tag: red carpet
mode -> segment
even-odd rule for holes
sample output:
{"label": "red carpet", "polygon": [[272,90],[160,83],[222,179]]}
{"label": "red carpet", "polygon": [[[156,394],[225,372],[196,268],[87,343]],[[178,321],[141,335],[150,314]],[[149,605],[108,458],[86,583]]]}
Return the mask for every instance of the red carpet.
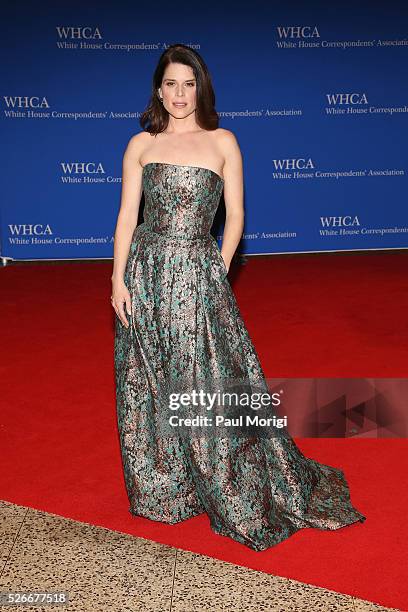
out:
{"label": "red carpet", "polygon": [[[353,504],[367,516],[366,522],[335,531],[301,530],[276,547],[260,553],[211,532],[206,514],[172,527],[130,515],[124,486],[116,424],[113,367],[113,313],[109,304],[111,263],[95,263],[37,264],[11,265],[2,270],[2,300],[3,376],[0,432],[3,466],[0,482],[1,499],[135,535],[373,601],[388,606],[408,610],[408,586],[405,553],[407,539],[406,440],[394,439],[312,439],[296,441],[307,456],[343,469],[350,485]],[[229,274],[237,299],[267,376],[274,377],[408,377],[408,332],[406,321],[408,298],[406,275],[408,253],[371,253],[363,254],[334,254],[251,258],[239,274]]]}

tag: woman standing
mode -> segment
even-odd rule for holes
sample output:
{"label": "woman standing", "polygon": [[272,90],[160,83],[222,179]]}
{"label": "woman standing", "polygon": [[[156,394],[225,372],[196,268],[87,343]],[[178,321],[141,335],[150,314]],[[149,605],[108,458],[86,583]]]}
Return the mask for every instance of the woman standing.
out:
{"label": "woman standing", "polygon": [[[230,263],[242,235],[244,221],[242,156],[234,133],[218,127],[215,98],[208,70],[200,54],[179,43],[168,48],[160,58],[154,74],[152,99],[141,119],[142,131],[130,139],[124,157],[121,207],[116,225],[112,282],[112,304],[116,313],[115,359],[117,414],[125,481],[132,514],[167,523],[176,523],[207,511],[213,531],[260,551],[277,544],[301,528],[337,529],[366,518],[351,505],[348,486],[342,471],[306,458],[285,430],[271,437],[214,434],[214,428],[206,436],[183,435],[173,427],[173,435],[163,434],[160,427],[169,420],[171,410],[163,402],[163,391],[177,381],[187,381],[187,389],[201,380],[238,380],[266,388],[263,370],[242,318],[227,277]],[[221,252],[210,231],[223,191],[226,208],[226,221]],[[142,190],[145,196],[144,222],[136,227]]]}

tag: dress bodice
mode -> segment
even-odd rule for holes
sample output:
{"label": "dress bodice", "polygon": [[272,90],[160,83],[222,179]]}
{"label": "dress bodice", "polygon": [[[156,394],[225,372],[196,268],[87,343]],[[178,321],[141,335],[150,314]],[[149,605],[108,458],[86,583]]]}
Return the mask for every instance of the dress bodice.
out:
{"label": "dress bodice", "polygon": [[143,187],[145,198],[144,221],[148,228],[156,232],[170,236],[184,238],[194,238],[208,235],[211,229],[224,186],[224,180],[215,172],[207,168],[196,166],[189,166],[158,162],[149,162],[143,168]]}

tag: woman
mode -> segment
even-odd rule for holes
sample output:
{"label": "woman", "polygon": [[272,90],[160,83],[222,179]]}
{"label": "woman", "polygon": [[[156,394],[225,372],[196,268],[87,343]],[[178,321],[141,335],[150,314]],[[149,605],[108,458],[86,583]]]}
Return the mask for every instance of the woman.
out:
{"label": "woman", "polygon": [[[117,413],[125,481],[132,514],[173,524],[207,511],[214,532],[234,539],[257,551],[273,546],[301,528],[337,529],[366,518],[351,505],[348,486],[342,471],[304,457],[286,430],[272,436],[244,435],[242,431],[220,435],[203,423],[198,437],[189,421],[186,436],[174,425],[175,411],[161,400],[176,381],[187,391],[199,381],[240,381],[267,389],[259,359],[243,321],[227,277],[231,260],[244,230],[242,158],[234,133],[219,127],[210,75],[200,55],[188,47],[177,43],[163,53],[154,74],[152,99],[141,119],[142,131],[130,139],[124,156],[121,206],[115,234],[111,300],[116,313],[115,358]],[[226,208],[226,220],[221,252],[210,230],[223,191]],[[142,189],[145,196],[144,222],[136,226]]]}

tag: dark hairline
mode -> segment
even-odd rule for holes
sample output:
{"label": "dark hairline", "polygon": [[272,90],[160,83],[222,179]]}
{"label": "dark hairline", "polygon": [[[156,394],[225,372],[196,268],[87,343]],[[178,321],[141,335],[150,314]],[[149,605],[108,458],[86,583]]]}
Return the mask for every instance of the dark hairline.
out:
{"label": "dark hairline", "polygon": [[[171,78],[167,78],[167,77],[163,79],[163,82],[168,80],[172,81],[176,81],[178,79]],[[195,76],[193,79],[187,79],[183,82],[197,81],[196,80]]]}

